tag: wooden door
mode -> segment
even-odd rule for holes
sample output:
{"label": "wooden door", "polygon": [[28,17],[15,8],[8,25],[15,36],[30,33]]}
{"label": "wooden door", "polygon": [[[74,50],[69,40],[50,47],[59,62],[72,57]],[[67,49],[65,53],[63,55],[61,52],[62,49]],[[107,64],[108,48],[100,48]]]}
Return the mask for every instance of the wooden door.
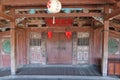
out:
{"label": "wooden door", "polygon": [[30,35],[30,45],[29,43],[30,47],[29,45],[30,49],[30,63],[41,63],[42,59],[41,50],[41,34],[36,32],[31,32]]}
{"label": "wooden door", "polygon": [[59,38],[58,40],[58,34],[56,34],[58,33],[54,34],[53,33],[52,38],[49,39],[48,37],[47,44],[47,63],[50,64],[56,64],[57,63],[59,59],[58,58],[58,49],[59,41],[58,43]]}
{"label": "wooden door", "polygon": [[89,33],[85,32],[79,32],[77,36],[78,36],[78,42],[77,55],[77,63],[80,64],[84,64],[88,63],[89,57],[88,59],[89,55]]}
{"label": "wooden door", "polygon": [[72,40],[71,39],[67,39],[64,33],[53,33],[53,37],[52,38],[47,40],[47,63],[50,64],[71,64],[72,60],[72,55],[71,57],[72,51]]}

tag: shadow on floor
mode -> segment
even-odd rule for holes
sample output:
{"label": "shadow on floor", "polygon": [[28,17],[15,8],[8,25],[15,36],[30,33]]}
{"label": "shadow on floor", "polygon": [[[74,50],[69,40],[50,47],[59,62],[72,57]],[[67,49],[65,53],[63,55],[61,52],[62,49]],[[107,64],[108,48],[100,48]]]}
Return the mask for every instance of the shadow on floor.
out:
{"label": "shadow on floor", "polygon": [[9,76],[10,74],[10,69],[0,69],[0,77],[5,76]]}

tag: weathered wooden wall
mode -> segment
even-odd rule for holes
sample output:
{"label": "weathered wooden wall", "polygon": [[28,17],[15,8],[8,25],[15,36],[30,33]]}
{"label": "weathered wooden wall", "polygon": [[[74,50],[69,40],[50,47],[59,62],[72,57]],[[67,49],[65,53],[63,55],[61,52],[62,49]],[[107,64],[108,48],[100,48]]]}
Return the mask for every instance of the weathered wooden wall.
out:
{"label": "weathered wooden wall", "polygon": [[[22,29],[16,29],[16,54],[17,66],[21,66],[25,64],[29,64],[29,59],[30,61],[29,56],[30,56],[29,53],[29,36],[30,32],[36,32],[36,31],[41,33],[42,35],[41,31],[43,32],[42,30],[40,31],[34,28],[35,29],[24,29],[20,28]],[[89,51],[89,62],[87,63],[91,64],[95,64],[99,65],[101,64],[102,54],[102,36],[103,30],[102,28],[94,29],[94,30],[89,28],[84,30],[81,30],[81,29],[77,31],[76,30],[76,34],[78,32],[89,32],[90,34],[90,41],[89,41],[90,43],[89,46],[90,44],[89,48],[90,46]],[[0,62],[0,67],[6,67],[10,66],[10,55],[8,55],[2,54],[2,53],[0,49]],[[0,48],[1,49],[2,49],[2,42],[1,40],[3,39],[10,38],[10,32],[8,31],[4,32],[0,32]],[[111,31],[110,29],[110,33],[109,37],[118,38],[119,40],[120,34],[119,32]],[[120,58],[120,54],[109,54],[109,58]],[[44,48],[44,50],[42,53],[44,53],[44,59],[46,59],[46,53],[45,55],[46,49]],[[74,55],[73,53],[73,58],[75,61],[76,59],[76,58],[74,59],[74,56],[76,56],[76,52]],[[73,64],[77,64],[74,60],[73,62]],[[46,42],[44,45],[45,45],[44,47],[45,47],[46,46]],[[47,38],[47,33],[46,36]],[[46,64],[45,60],[44,61]],[[77,46],[77,43],[76,44]]]}
{"label": "weathered wooden wall", "polygon": [[[120,33],[116,31],[110,30],[109,40],[110,39],[116,40],[114,41],[118,44],[113,45],[112,43],[113,48],[112,46],[113,50],[115,49],[115,51],[111,52],[109,50],[108,59],[109,57],[108,64],[108,75],[118,75],[119,77],[120,73]],[[115,48],[114,49],[114,47],[115,47]]]}
{"label": "weathered wooden wall", "polygon": [[[120,40],[120,34],[120,33],[116,31],[110,30],[110,33],[109,38],[114,38]],[[113,53],[109,54],[109,56],[107,57],[112,58],[120,58],[120,41],[119,42],[119,47],[118,51],[119,53],[117,54]]]}
{"label": "weathered wooden wall", "polygon": [[102,54],[102,28],[97,28],[99,29],[95,29],[93,32],[94,39],[93,37],[94,44],[93,42],[94,47],[92,48],[93,52],[91,55],[92,56],[91,60],[92,58],[92,63],[95,64],[101,65],[99,64],[101,64]]}
{"label": "weathered wooden wall", "polygon": [[0,32],[0,68],[5,67],[11,66],[10,65],[10,55],[8,54],[4,54],[3,50],[2,49],[2,41],[6,39],[10,39],[10,32],[8,31],[4,32]]}
{"label": "weathered wooden wall", "polygon": [[26,34],[26,30],[22,29],[17,29],[16,32],[16,54],[17,64],[18,66],[22,65],[27,64],[27,44],[26,41],[27,43],[26,38],[27,40]]}
{"label": "weathered wooden wall", "polygon": [[[27,43],[26,45],[26,38],[27,40],[26,35],[26,31],[22,29],[16,29],[16,56],[15,54],[17,62],[17,66],[23,65],[27,63],[27,45],[26,47]],[[2,40],[6,39],[10,39],[10,32],[8,31],[4,31],[6,32],[1,32],[0,35],[0,65],[1,69],[3,67],[10,67],[10,54],[4,54],[3,55],[4,51],[2,51]]]}

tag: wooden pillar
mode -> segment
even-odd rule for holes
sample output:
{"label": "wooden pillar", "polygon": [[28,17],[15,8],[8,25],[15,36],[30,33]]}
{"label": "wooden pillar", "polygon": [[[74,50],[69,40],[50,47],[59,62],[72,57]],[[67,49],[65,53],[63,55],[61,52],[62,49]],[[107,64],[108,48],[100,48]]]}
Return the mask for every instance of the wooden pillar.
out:
{"label": "wooden pillar", "polygon": [[[10,33],[11,39],[10,37],[11,43],[11,75],[15,75],[16,73],[16,53],[15,55],[16,51],[16,48],[15,50],[16,46],[16,42],[15,38],[16,40],[15,35],[15,20],[10,22],[11,30],[10,28]],[[11,11],[12,16],[15,16],[13,14],[14,12],[13,8]]]}
{"label": "wooden pillar", "polygon": [[108,58],[108,47],[109,33],[109,21],[105,21],[104,24],[103,38],[103,50],[102,63],[102,74],[103,76],[107,76],[107,72]]}
{"label": "wooden pillar", "polygon": [[[103,44],[102,42],[103,46],[103,50],[102,53],[103,51],[102,56],[102,74],[103,76],[107,76],[107,72],[108,66],[107,68],[108,64],[108,48],[109,34],[109,21],[106,21],[105,19],[104,23],[104,27],[103,30],[104,28],[103,33]],[[109,13],[109,6],[106,6],[105,9],[105,13]]]}
{"label": "wooden pillar", "polygon": [[16,73],[16,62],[15,51],[16,53],[15,47],[16,49],[15,42],[15,22],[11,22],[11,28],[10,32],[11,38],[10,37],[11,41],[11,75],[15,75]]}

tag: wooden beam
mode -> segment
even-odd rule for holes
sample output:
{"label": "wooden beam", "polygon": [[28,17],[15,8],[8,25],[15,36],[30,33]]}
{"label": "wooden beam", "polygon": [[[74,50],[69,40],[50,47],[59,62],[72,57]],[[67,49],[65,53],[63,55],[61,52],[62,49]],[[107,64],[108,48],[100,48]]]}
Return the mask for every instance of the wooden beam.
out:
{"label": "wooden beam", "polygon": [[111,26],[117,29],[120,29],[120,24],[110,21],[110,26]]}
{"label": "wooden beam", "polygon": [[[94,9],[98,8],[102,8],[106,5],[102,4],[96,4],[98,5],[94,4],[96,5],[88,4],[82,4],[78,5],[62,5],[62,8],[96,8]],[[34,6],[28,5],[30,6],[13,6],[10,8],[21,9],[42,9],[40,8],[46,9],[47,8],[45,4],[45,6],[41,5],[32,5]],[[114,8],[112,6],[109,7]]]}
{"label": "wooden beam", "polygon": [[112,11],[112,13],[108,13],[106,16],[105,20],[111,20],[116,17],[120,15],[120,9],[119,9]]}
{"label": "wooden beam", "polygon": [[0,32],[0,38],[8,36],[10,36],[10,31],[3,31],[5,32]]}
{"label": "wooden beam", "polygon": [[116,4],[117,7],[120,7],[120,1],[117,1]]}
{"label": "wooden beam", "polygon": [[[31,6],[38,5],[46,5],[48,1],[49,0],[3,0],[2,3],[3,5],[10,6],[28,6],[33,5]],[[112,0],[80,0],[82,1],[78,0],[68,0],[70,1],[66,0],[61,0],[59,1],[63,4],[61,5],[74,5],[87,4],[107,4],[105,3],[112,4],[116,2]]]}
{"label": "wooden beam", "polygon": [[24,28],[29,31],[40,32],[46,32],[50,30],[52,30],[54,32],[65,32],[66,30],[67,29],[71,31],[72,32],[78,32],[83,31],[87,32],[90,31],[91,28],[92,30],[91,26],[78,27],[74,27],[73,26],[69,27],[47,27],[41,28],[43,27],[33,28],[35,27],[31,28]]}
{"label": "wooden beam", "polygon": [[2,12],[0,12],[0,18],[10,20],[8,21],[13,21],[14,20],[12,16],[4,13]]}
{"label": "wooden beam", "polygon": [[120,32],[114,31],[115,30],[110,30],[109,32],[109,36],[116,38],[119,38],[120,34]]}
{"label": "wooden beam", "polygon": [[0,2],[0,18],[6,19],[12,21],[13,20],[12,16],[9,15],[4,13],[5,9],[5,5],[4,7]]}
{"label": "wooden beam", "polygon": [[17,14],[16,13],[15,18],[28,17],[26,18],[31,17],[54,17],[52,16],[57,17],[86,17],[99,16],[104,16],[100,13],[67,13],[69,14],[64,13],[50,14],[44,13],[46,14],[43,13],[41,14]]}

